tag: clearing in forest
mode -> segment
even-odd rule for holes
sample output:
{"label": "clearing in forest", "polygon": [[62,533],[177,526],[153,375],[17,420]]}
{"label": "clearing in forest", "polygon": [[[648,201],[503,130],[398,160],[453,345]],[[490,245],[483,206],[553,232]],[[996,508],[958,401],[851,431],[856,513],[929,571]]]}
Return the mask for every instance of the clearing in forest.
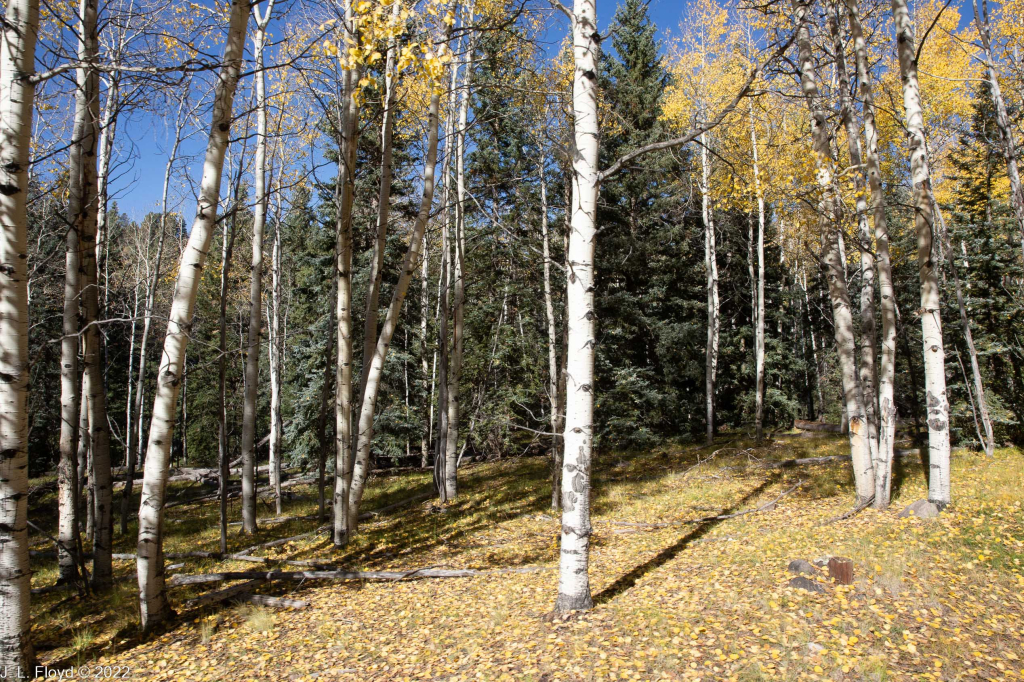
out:
{"label": "clearing in forest", "polygon": [[[1024,676],[1024,578],[1020,567],[1024,552],[1021,451],[1001,448],[992,460],[966,451],[954,455],[954,502],[939,519],[898,518],[903,507],[927,494],[922,466],[915,455],[898,458],[892,509],[829,522],[851,508],[852,482],[848,463],[784,467],[770,465],[784,459],[842,454],[845,440],[828,438],[778,440],[757,450],[739,439],[709,448],[670,445],[652,452],[601,455],[596,471],[591,579],[596,605],[592,612],[550,619],[556,589],[559,520],[549,512],[548,460],[529,458],[474,464],[460,471],[460,497],[444,510],[428,499],[373,518],[347,548],[335,552],[324,534],[251,553],[272,560],[315,561],[351,570],[408,570],[420,568],[535,569],[447,579],[273,582],[255,592],[309,602],[304,609],[278,609],[230,602],[186,610],[184,601],[223,586],[215,583],[171,590],[178,617],[167,630],[146,639],[138,639],[134,563],[116,562],[116,591],[99,601],[58,593],[33,598],[34,634],[41,662],[56,668],[95,663],[130,667],[132,680],[329,680],[482,679],[541,680],[656,679],[911,680],[1019,679]],[[166,552],[216,550],[216,503],[170,509]],[[855,582],[848,586],[833,585],[818,568],[819,594],[790,587],[790,560],[846,556],[855,563]],[[376,475],[365,508],[379,508],[430,490],[429,472]],[[189,575],[216,571],[303,570],[295,565],[189,559],[172,573]],[[263,525],[256,539],[231,535],[231,550],[311,531],[314,519]],[[285,513],[296,516],[315,512],[315,490],[298,488]],[[35,587],[54,583],[55,566],[36,562]],[[132,551],[132,533],[114,551]]]}

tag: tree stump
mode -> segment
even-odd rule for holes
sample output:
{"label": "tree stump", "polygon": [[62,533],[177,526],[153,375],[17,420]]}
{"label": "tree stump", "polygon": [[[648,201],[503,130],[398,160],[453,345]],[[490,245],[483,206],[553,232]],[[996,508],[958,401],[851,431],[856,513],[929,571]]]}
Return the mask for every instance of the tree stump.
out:
{"label": "tree stump", "polygon": [[853,562],[850,558],[836,557],[831,557],[828,563],[829,577],[837,583],[847,585],[853,583]]}

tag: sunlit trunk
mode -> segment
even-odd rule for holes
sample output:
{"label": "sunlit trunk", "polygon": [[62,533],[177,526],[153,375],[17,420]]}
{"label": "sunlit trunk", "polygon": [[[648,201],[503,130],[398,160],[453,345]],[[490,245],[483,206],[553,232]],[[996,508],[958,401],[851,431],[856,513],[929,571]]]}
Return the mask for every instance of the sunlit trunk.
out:
{"label": "sunlit trunk", "polygon": [[0,310],[0,373],[0,432],[0,505],[0,667],[31,671],[33,653],[29,637],[30,576],[27,521],[28,505],[28,423],[27,402],[30,373],[28,344],[27,199],[34,93],[34,85],[25,77],[34,74],[39,11],[37,0],[8,0],[0,30],[0,203]]}
{"label": "sunlit trunk", "polygon": [[926,405],[929,440],[929,501],[943,509],[951,500],[950,467],[949,409],[944,370],[945,355],[942,334],[938,264],[935,258],[934,219],[931,198],[931,182],[918,75],[917,48],[913,23],[906,0],[891,0],[897,37],[896,41],[903,87],[904,121],[907,130],[917,239],[920,286],[920,306],[925,374]]}
{"label": "sunlit trunk", "polygon": [[211,123],[195,219],[180,263],[159,370],[147,451],[139,518],[138,558],[137,567],[140,595],[141,626],[148,631],[168,617],[169,611],[164,582],[164,565],[162,547],[163,513],[176,406],[197,292],[216,218],[224,158],[231,128],[233,100],[243,57],[245,33],[250,7],[248,0],[233,0],[223,59],[215,91]]}

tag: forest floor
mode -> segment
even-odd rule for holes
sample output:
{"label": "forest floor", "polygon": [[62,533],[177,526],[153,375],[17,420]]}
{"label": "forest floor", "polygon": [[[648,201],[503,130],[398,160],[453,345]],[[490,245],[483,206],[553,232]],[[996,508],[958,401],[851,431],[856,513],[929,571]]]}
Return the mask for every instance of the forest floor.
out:
{"label": "forest floor", "polygon": [[[551,514],[547,459],[528,458],[473,464],[460,471],[459,498],[442,511],[432,499],[368,520],[348,548],[333,550],[325,533],[253,554],[278,559],[321,560],[350,570],[438,568],[537,568],[533,572],[495,573],[465,578],[391,581],[271,583],[259,592],[309,601],[309,608],[274,610],[229,602],[181,612],[183,601],[202,592],[190,587],[170,591],[180,616],[163,632],[139,639],[134,562],[115,562],[116,588],[102,599],[54,594],[33,597],[34,633],[39,661],[53,669],[95,663],[130,668],[131,680],[545,680],[652,679],[911,680],[1019,679],[1024,676],[1024,528],[1022,452],[1001,448],[991,461],[976,453],[954,452],[952,505],[936,520],[897,517],[904,506],[927,495],[924,470],[916,456],[898,459],[893,506],[887,511],[864,510],[851,518],[828,522],[852,508],[852,483],[849,463],[771,468],[770,461],[842,454],[847,446],[840,437],[781,438],[758,450],[739,438],[706,447],[669,445],[649,452],[599,455],[594,478],[591,580],[595,609],[565,618],[549,617],[557,590],[558,517]],[[217,550],[216,502],[169,509],[166,551]],[[816,577],[823,594],[790,587],[790,560],[848,556],[856,563],[854,585],[832,585],[822,569]],[[363,508],[375,509],[430,490],[429,472],[374,476]],[[256,539],[230,534],[231,550],[314,530],[315,520],[263,525]],[[190,559],[175,574],[260,569],[252,563]],[[289,516],[315,512],[315,490],[307,487],[285,506]],[[54,563],[35,561],[34,587],[54,584]],[[134,552],[134,525],[114,551]],[[693,520],[759,508],[763,510],[727,519]],[[40,498],[32,508],[52,506],[54,501]]]}

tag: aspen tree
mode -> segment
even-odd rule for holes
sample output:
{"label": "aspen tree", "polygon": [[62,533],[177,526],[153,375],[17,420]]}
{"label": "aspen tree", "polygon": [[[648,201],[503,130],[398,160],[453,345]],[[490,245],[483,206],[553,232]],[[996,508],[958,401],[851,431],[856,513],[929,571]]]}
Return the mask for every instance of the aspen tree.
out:
{"label": "aspen tree", "polygon": [[[258,6],[254,6],[253,13],[257,24],[253,38],[257,123],[257,139],[255,159],[255,199],[250,276],[249,322],[246,352],[245,381],[241,438],[242,474],[242,533],[253,534],[257,528],[255,479],[256,463],[255,440],[256,404],[259,381],[259,360],[261,352],[263,244],[268,202],[267,181],[267,106],[264,54],[267,26],[272,15],[274,0],[270,0],[262,17]],[[271,479],[275,465],[271,461]]]}
{"label": "aspen tree", "polygon": [[0,317],[0,432],[0,497],[4,501],[0,507],[0,667],[30,671],[33,657],[29,634],[30,577],[27,520],[28,506],[28,420],[27,405],[29,373],[28,328],[27,216],[26,209],[34,95],[35,51],[39,20],[39,9],[37,0],[10,0],[6,3],[3,23],[0,27],[0,200],[0,307],[5,312]]}
{"label": "aspen tree", "polygon": [[215,223],[224,158],[230,133],[233,101],[242,62],[246,29],[250,8],[249,0],[232,0],[224,55],[215,91],[213,111],[195,219],[181,259],[159,371],[147,452],[139,516],[139,532],[137,554],[141,623],[144,630],[148,631],[168,617],[169,611],[164,582],[164,567],[162,547],[163,513],[176,406],[193,312],[201,274]]}
{"label": "aspen tree", "polygon": [[929,442],[929,500],[941,509],[950,503],[950,463],[949,410],[944,369],[945,356],[940,311],[940,296],[936,255],[934,215],[931,199],[931,182],[917,65],[917,44],[913,23],[906,0],[892,0],[891,4],[896,30],[897,53],[901,72],[905,124],[908,138],[913,196],[915,230],[917,235],[920,288],[920,306],[925,374],[926,405]]}
{"label": "aspen tree", "polygon": [[840,205],[835,186],[835,160],[833,156],[832,141],[820,95],[812,51],[810,29],[806,20],[810,9],[808,0],[794,0],[793,7],[799,26],[797,33],[801,89],[808,106],[810,113],[816,175],[821,197],[818,207],[820,231],[825,252],[822,265],[828,284],[832,307],[837,350],[841,369],[845,408],[850,420],[849,436],[858,502],[868,500],[874,495],[874,474],[867,441],[863,397],[856,369],[854,330],[850,299],[840,241]]}

